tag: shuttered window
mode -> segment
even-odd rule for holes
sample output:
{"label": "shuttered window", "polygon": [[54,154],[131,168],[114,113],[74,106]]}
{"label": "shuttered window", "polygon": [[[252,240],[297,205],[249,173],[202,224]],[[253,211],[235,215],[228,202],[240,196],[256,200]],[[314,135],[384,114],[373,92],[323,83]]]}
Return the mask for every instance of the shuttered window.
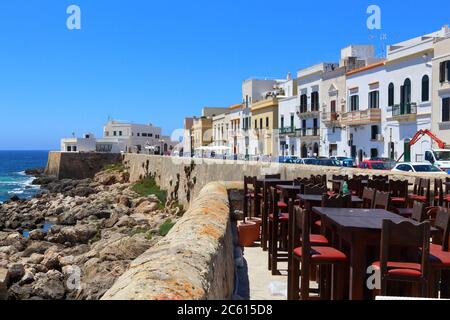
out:
{"label": "shuttered window", "polygon": [[442,122],[450,122],[450,98],[445,98],[443,99],[442,100]]}

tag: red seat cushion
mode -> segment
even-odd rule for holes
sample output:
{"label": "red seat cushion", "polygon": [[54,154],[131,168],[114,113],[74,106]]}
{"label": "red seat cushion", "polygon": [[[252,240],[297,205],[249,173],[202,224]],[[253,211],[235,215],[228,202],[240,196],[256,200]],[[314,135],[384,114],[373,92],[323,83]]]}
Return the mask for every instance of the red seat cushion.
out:
{"label": "red seat cushion", "polygon": [[322,221],[321,220],[317,220],[314,224],[319,227],[322,227]]}
{"label": "red seat cushion", "polygon": [[[324,247],[317,246],[313,246],[310,253],[312,262],[338,262],[345,261],[347,257],[346,256],[345,254],[338,250],[331,247],[322,246]],[[298,257],[302,257],[302,248],[300,247],[295,249],[294,249],[293,253]]]}
{"label": "red seat cushion", "polygon": [[[388,274],[394,276],[415,277],[413,278],[421,277],[422,275],[421,268],[421,264],[417,263],[397,262],[388,262],[387,264],[388,270]],[[376,261],[371,265],[375,268],[380,269],[380,261]]]}
{"label": "red seat cushion", "polygon": [[426,200],[426,196],[414,195],[409,195],[408,198],[416,201],[425,202]]}
{"label": "red seat cushion", "polygon": [[310,242],[313,246],[316,245],[322,246],[330,244],[327,238],[325,236],[317,234],[311,234],[310,237]]}
{"label": "red seat cushion", "polygon": [[281,208],[287,208],[288,206],[288,204],[283,201],[279,201],[277,204],[278,207]]}
{"label": "red seat cushion", "polygon": [[392,203],[393,202],[400,203],[406,202],[406,198],[402,197],[395,197],[391,198]]}
{"label": "red seat cushion", "polygon": [[431,244],[430,245],[430,262],[433,266],[438,267],[446,268],[450,267],[450,252],[443,251],[441,245]]}
{"label": "red seat cushion", "polygon": [[[280,215],[279,216],[278,220],[281,222],[287,222],[289,219],[289,214],[284,213]],[[270,214],[269,217],[270,220],[273,220],[273,214]]]}

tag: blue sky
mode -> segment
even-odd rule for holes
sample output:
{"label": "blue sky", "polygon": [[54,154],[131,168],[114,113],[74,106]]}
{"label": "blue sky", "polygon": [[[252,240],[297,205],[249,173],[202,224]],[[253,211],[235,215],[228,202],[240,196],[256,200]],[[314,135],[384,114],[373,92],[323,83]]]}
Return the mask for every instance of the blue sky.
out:
{"label": "blue sky", "polygon": [[[155,124],[163,127],[166,135],[183,126],[183,117],[198,114],[203,106],[227,106],[241,101],[241,80],[253,77],[280,78],[303,67],[323,61],[338,61],[339,49],[350,44],[372,43],[381,48],[381,41],[370,36],[387,35],[386,44],[393,43],[436,30],[449,21],[450,0],[408,1],[310,1],[288,0],[284,1],[248,0],[235,1],[213,0],[172,1],[130,0],[16,0],[0,1],[0,149],[57,149],[60,137],[92,131],[100,136],[102,126],[109,116],[116,119]],[[382,31],[373,32],[366,28],[366,9],[371,4],[380,5],[382,12]],[[66,28],[66,8],[73,3],[79,5],[82,12],[82,30],[70,31]]]}

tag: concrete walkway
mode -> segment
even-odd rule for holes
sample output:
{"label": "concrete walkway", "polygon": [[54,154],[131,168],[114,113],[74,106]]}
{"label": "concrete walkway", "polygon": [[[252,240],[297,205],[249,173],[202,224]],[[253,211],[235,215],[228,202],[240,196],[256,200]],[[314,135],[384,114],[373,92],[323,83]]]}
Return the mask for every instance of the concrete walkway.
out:
{"label": "concrete walkway", "polygon": [[[286,289],[287,287],[287,263],[280,263],[279,266],[282,275],[278,276],[272,276],[271,272],[267,269],[268,263],[267,252],[265,252],[259,247],[245,248],[244,253],[244,258],[246,259],[248,266],[250,289],[250,300],[287,300],[287,294]],[[281,292],[276,293],[272,292],[274,289]]]}

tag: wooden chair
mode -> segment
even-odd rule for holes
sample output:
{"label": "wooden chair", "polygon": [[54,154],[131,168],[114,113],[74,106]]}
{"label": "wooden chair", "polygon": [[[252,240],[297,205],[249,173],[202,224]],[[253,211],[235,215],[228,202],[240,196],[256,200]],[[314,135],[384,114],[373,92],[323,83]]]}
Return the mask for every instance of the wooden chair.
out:
{"label": "wooden chair", "polygon": [[[275,187],[270,187],[271,207],[269,215],[269,223],[268,227],[269,231],[268,260],[268,268],[272,271],[272,275],[279,275],[278,266],[278,262],[287,261],[288,225],[289,220],[288,207],[286,203],[280,199],[280,195]],[[286,254],[280,254],[281,251],[286,252]]]}
{"label": "wooden chair", "polygon": [[405,208],[407,207],[408,185],[408,181],[394,180],[390,180],[388,190],[390,194],[391,198],[391,203],[392,203],[394,207],[401,208]]}
{"label": "wooden chair", "polygon": [[335,180],[348,181],[349,177],[348,175],[333,175],[332,178],[332,180]]}
{"label": "wooden chair", "polygon": [[420,223],[421,223],[427,220],[425,204],[420,202],[415,201],[413,207],[412,212],[411,219]]}
{"label": "wooden chair", "polygon": [[343,195],[334,195],[330,196],[327,194],[323,194],[322,197],[322,207],[335,208],[351,208],[352,206],[351,195],[341,196]]}
{"label": "wooden chair", "polygon": [[244,198],[243,207],[244,219],[248,217],[249,215],[249,207],[253,201],[255,196],[254,190],[253,188],[249,188],[250,184],[252,187],[254,184],[255,177],[245,176],[244,177]]}
{"label": "wooden chair", "polygon": [[369,175],[355,175],[354,174],[353,179],[360,180],[360,181],[363,180],[367,180],[368,182],[369,178]]}
{"label": "wooden chair", "polygon": [[372,178],[372,180],[380,180],[385,182],[385,184],[388,180],[389,182],[389,176],[381,175],[373,175]]}
{"label": "wooden chair", "polygon": [[[399,282],[407,282],[421,285],[421,297],[428,297],[429,265],[430,239],[430,222],[425,222],[419,225],[414,224],[408,220],[397,224],[390,220],[384,220],[382,229],[381,246],[380,261],[374,262],[371,266],[380,271],[381,281],[381,296],[388,296],[388,282],[392,281]],[[402,257],[395,258],[392,253],[392,248],[403,248],[408,249],[408,258]]]}
{"label": "wooden chair", "polygon": [[326,185],[305,185],[304,187],[303,194],[308,195],[321,195],[328,192],[328,189]]}
{"label": "wooden chair", "polygon": [[450,268],[450,243],[449,245],[450,237],[450,213],[448,209],[441,207],[436,214],[435,227],[439,232],[440,243],[433,242],[430,246],[430,265],[431,269],[430,284],[437,284],[429,290],[431,297],[436,298],[438,297],[438,290],[440,286],[442,297],[447,298],[449,297],[449,292],[448,273],[446,277],[441,277],[443,271],[447,273]]}
{"label": "wooden chair", "polygon": [[372,209],[373,207],[374,202],[376,193],[376,190],[369,188],[364,188],[362,198],[363,202],[362,203],[362,207],[366,209]]}
{"label": "wooden chair", "polygon": [[310,181],[314,184],[327,184],[327,176],[325,175],[311,175],[311,177]]}
{"label": "wooden chair", "polygon": [[434,185],[433,202],[434,206],[443,206],[444,204],[444,192],[443,183],[442,179],[434,179]]}
{"label": "wooden chair", "polygon": [[373,209],[380,209],[387,210],[389,209],[390,195],[388,192],[379,192],[377,191],[375,195],[373,206]]}
{"label": "wooden chair", "polygon": [[[291,201],[288,208],[293,213],[295,230],[294,231],[294,248],[292,255],[290,272],[292,273],[288,287],[290,292],[289,296],[294,300],[300,299],[305,300],[311,299],[310,294],[310,274],[311,266],[319,266],[320,270],[319,291],[319,298],[323,299],[328,297],[329,292],[337,292],[332,296],[333,300],[343,300],[345,287],[344,283],[347,258],[344,253],[332,247],[324,246],[312,246],[310,240],[310,217],[308,212],[296,206]],[[335,272],[333,277],[325,277],[328,270],[327,268],[333,268]],[[331,290],[332,285],[336,286],[336,290]],[[300,264],[301,266],[301,286],[300,283]]]}
{"label": "wooden chair", "polygon": [[363,185],[361,181],[364,179],[358,179],[354,178],[349,180],[348,181],[348,187],[349,189],[352,193],[352,195],[360,197],[362,197],[363,189]]}
{"label": "wooden chair", "polygon": [[430,179],[425,179],[421,178],[420,181],[417,191],[418,192],[411,195],[408,195],[408,200],[410,204],[410,208],[411,207],[414,201],[424,202],[426,206],[430,206],[431,200],[431,192],[430,187],[431,183]]}
{"label": "wooden chair", "polygon": [[368,188],[374,189],[374,190],[382,192],[386,191],[386,181],[378,179],[372,179],[368,181]]}

